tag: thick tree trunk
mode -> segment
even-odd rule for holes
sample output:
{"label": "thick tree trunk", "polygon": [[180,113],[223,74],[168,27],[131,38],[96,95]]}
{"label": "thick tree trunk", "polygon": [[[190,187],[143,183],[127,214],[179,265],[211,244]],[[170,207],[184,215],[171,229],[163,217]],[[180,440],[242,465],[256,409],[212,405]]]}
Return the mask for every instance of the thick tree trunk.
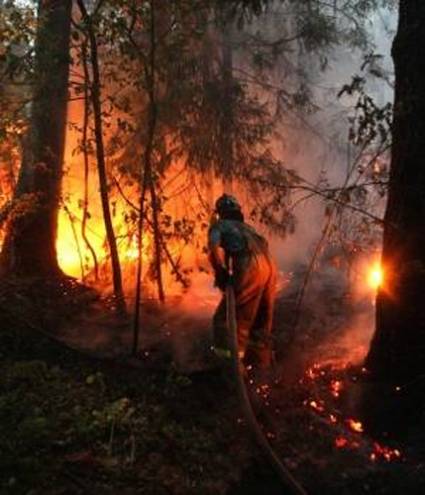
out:
{"label": "thick tree trunk", "polygon": [[15,207],[8,228],[2,251],[1,262],[3,273],[27,276],[43,276],[60,274],[56,251],[57,219],[60,200],[62,171],[66,126],[68,92],[70,33],[72,0],[39,0],[39,18],[37,31],[34,80],[34,100],[32,105],[30,127],[14,198]]}
{"label": "thick tree trunk", "polygon": [[383,261],[386,277],[385,285],[379,292],[377,300],[376,330],[365,365],[375,377],[389,380],[410,379],[425,373],[425,164],[425,58],[422,50],[425,45],[425,2],[421,0],[400,0],[400,15],[398,31],[393,47],[396,77],[392,159],[388,203],[385,218]]}

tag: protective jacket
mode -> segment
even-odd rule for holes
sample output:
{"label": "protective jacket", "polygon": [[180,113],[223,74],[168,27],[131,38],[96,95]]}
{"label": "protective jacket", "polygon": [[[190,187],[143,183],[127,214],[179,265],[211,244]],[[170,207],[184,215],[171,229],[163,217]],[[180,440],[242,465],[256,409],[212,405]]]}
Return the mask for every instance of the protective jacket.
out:
{"label": "protective jacket", "polygon": [[[239,350],[244,356],[244,364],[267,368],[271,361],[271,337],[273,313],[276,287],[276,268],[270,255],[267,241],[250,226],[241,221],[220,219],[211,226],[209,232],[209,239],[210,259],[216,274],[222,270],[227,258],[232,257],[233,263],[234,285],[235,292]],[[214,333],[214,344],[217,349],[228,349],[228,333],[226,325],[226,302],[224,296],[217,309],[213,319]],[[217,259],[217,248],[221,248],[223,253],[222,259]]]}

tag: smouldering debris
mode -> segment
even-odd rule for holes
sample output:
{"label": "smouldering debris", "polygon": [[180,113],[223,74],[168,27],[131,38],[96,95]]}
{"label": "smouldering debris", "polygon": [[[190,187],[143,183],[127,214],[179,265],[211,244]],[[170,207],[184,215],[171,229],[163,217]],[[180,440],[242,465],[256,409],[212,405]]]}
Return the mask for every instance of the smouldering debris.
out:
{"label": "smouldering debris", "polygon": [[[300,385],[306,387],[311,395],[309,399],[304,399],[303,404],[314,414],[320,416],[331,428],[335,428],[336,435],[333,444],[336,449],[351,450],[357,450],[361,453],[365,453],[369,460],[375,462],[382,460],[388,462],[398,461],[402,459],[400,450],[383,445],[375,441],[371,441],[366,435],[363,423],[355,417],[345,417],[341,409],[341,396],[346,386],[344,382],[347,378],[347,371],[346,367],[325,366],[315,363],[306,370],[304,377],[299,381]],[[350,377],[350,381],[355,382],[354,377]],[[360,372],[367,373],[364,367]],[[401,390],[398,385],[396,391]]]}
{"label": "smouldering debris", "polygon": [[338,398],[342,389],[342,381],[338,380],[332,380],[331,383],[331,389],[332,395],[336,398]]}
{"label": "smouldering debris", "polygon": [[346,420],[346,422],[350,429],[358,433],[363,433],[364,431],[362,423],[360,421],[350,418]]}
{"label": "smouldering debris", "polygon": [[380,459],[383,459],[388,462],[401,459],[401,452],[397,449],[392,449],[386,446],[383,446],[376,442],[374,442],[373,447],[373,451],[370,456],[371,461],[376,461]]}

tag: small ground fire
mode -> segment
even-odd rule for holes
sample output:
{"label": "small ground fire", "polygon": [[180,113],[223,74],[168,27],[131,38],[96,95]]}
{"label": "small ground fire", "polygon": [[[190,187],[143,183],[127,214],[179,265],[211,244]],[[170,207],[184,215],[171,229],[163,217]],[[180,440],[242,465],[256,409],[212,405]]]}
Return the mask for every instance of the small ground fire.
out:
{"label": "small ground fire", "polygon": [[315,362],[306,372],[300,383],[310,393],[310,398],[304,401],[304,405],[310,410],[313,415],[318,416],[329,425],[335,436],[333,444],[336,449],[341,450],[357,451],[359,455],[363,455],[372,462],[390,462],[399,461],[403,459],[400,449],[391,447],[376,441],[371,441],[365,433],[365,428],[363,424],[358,418],[346,417],[344,413],[344,406],[340,399],[345,387],[349,387],[351,383],[357,381],[356,377],[345,367],[323,365]]}

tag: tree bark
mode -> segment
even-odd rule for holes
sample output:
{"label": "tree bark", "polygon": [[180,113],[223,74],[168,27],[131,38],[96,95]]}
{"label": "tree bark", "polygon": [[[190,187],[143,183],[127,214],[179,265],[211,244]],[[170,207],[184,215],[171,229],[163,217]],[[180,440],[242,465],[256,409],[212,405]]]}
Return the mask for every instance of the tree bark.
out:
{"label": "tree bark", "polygon": [[425,43],[425,2],[421,0],[400,0],[400,13],[398,30],[393,46],[393,55],[396,77],[392,157],[388,201],[385,218],[382,261],[386,280],[377,297],[376,330],[365,365],[374,376],[387,380],[411,379],[425,373],[425,304],[424,300],[425,280],[425,170],[424,157],[425,129],[425,58],[423,54]]}
{"label": "tree bark", "polygon": [[1,259],[2,273],[23,276],[46,276],[61,274],[57,261],[56,244],[58,213],[60,201],[67,112],[71,18],[72,0],[40,0],[36,41],[34,79],[34,99],[31,110],[30,125],[14,198],[14,203],[23,206],[12,213],[2,250]]}
{"label": "tree bark", "polygon": [[102,109],[101,104],[101,81],[96,37],[91,16],[88,14],[83,0],[77,0],[77,2],[86,25],[89,42],[90,53],[93,75],[92,74],[91,96],[94,119],[94,130],[96,146],[96,153],[101,202],[107,240],[110,252],[114,293],[119,311],[125,314],[126,310],[122,281],[121,267],[110,207],[109,202],[108,184],[103,136]]}

